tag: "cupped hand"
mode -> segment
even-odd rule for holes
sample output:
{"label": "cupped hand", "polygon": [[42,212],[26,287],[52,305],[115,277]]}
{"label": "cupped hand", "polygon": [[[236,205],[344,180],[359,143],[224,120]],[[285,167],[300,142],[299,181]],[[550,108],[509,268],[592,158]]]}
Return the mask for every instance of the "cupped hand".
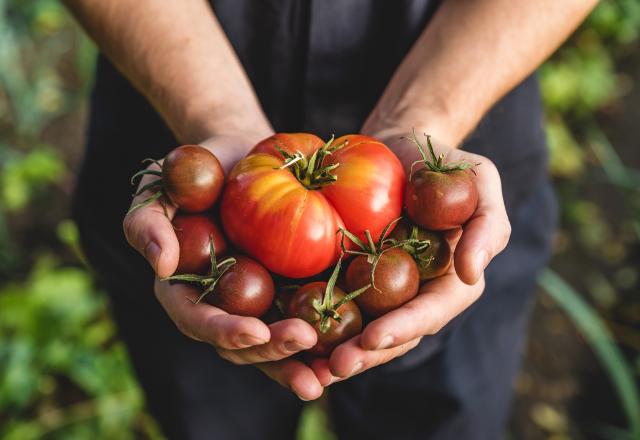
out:
{"label": "cupped hand", "polygon": [[171,284],[156,279],[155,286],[156,297],[180,331],[192,339],[212,345],[221,357],[237,365],[254,364],[268,376],[304,400],[312,400],[317,398],[323,393],[323,388],[311,369],[299,360],[288,358],[298,352],[312,347],[316,342],[316,332],[308,323],[299,319],[287,319],[268,325],[257,318],[231,315],[220,309],[203,302],[196,304],[192,303],[199,297],[199,292],[194,287],[182,284]]}
{"label": "cupped hand", "polygon": [[[146,258],[157,275],[154,290],[157,298],[179,330],[190,338],[211,344],[223,358],[237,364],[255,364],[270,377],[291,390],[304,400],[311,400],[319,397],[323,390],[312,370],[301,362],[287,357],[316,344],[316,331],[307,323],[298,319],[290,319],[267,325],[259,319],[228,314],[222,310],[205,303],[193,304],[199,293],[194,287],[179,284],[171,284],[159,280],[173,274],[177,268],[179,257],[179,244],[171,222],[176,210],[169,202],[162,205],[161,199],[132,211],[125,216],[123,227],[128,242]],[[260,138],[225,136],[215,136],[201,143],[218,157],[226,173],[241,159]],[[147,191],[133,198],[132,206],[148,198],[153,193]],[[155,176],[145,175],[140,183],[140,187],[150,182]],[[150,166],[159,169],[156,164]]]}
{"label": "cupped hand", "polygon": [[[455,270],[462,281],[471,285],[476,283],[491,260],[506,247],[511,233],[511,227],[505,208],[499,172],[491,160],[483,156],[458,149],[446,147],[438,143],[438,138],[435,136],[434,147],[436,155],[445,154],[445,162],[467,162],[478,165],[473,167],[476,186],[478,190],[478,205],[472,216],[463,227],[463,232],[454,254]],[[404,165],[407,172],[408,177],[413,163],[421,158],[414,143],[410,140],[413,136],[411,128],[399,130],[389,129],[371,135],[379,138],[394,151]],[[416,135],[424,141],[424,135],[416,129]]]}
{"label": "cupped hand", "polygon": [[361,334],[335,348],[329,360],[316,360],[311,364],[321,384],[325,386],[337,381],[346,379],[374,367],[388,362],[403,355],[417,346],[423,336],[433,335],[440,331],[448,322],[461,313],[480,297],[484,288],[484,279],[483,275],[474,285],[462,283],[452,266],[446,274],[422,285],[418,294],[415,298],[403,306],[386,314],[370,323]]}
{"label": "cupped hand", "polygon": [[[401,356],[418,345],[423,336],[435,334],[477,300],[484,290],[484,270],[491,260],[507,246],[511,231],[502,195],[500,176],[495,166],[488,158],[461,150],[439,146],[436,139],[436,154],[444,153],[447,161],[463,161],[479,164],[474,168],[479,196],[478,206],[469,221],[459,230],[449,232],[447,238],[454,251],[454,262],[447,274],[422,285],[418,295],[405,305],[371,322],[362,333],[336,348],[328,360],[317,360],[311,365],[322,385],[326,386],[338,380],[342,380]],[[405,166],[408,175],[414,162],[420,159],[416,146],[409,140],[413,135],[410,127],[399,129],[393,127],[380,130],[370,129],[365,125],[364,132],[380,139],[394,151]]]}

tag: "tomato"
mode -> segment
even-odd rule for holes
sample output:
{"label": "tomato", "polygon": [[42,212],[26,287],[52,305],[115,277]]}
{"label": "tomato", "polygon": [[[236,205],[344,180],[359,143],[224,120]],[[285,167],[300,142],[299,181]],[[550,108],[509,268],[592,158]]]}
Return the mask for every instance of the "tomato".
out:
{"label": "tomato", "polygon": [[[299,288],[289,302],[287,312],[288,318],[300,318],[311,324],[316,330],[318,337],[316,345],[308,350],[311,354],[321,357],[328,357],[336,346],[360,333],[362,329],[362,317],[357,305],[352,301],[348,301],[336,308],[335,312],[341,317],[339,321],[330,316],[325,318],[328,326],[323,332],[322,325],[322,311],[313,303],[316,301],[322,303],[328,282],[317,281],[307,284]],[[337,287],[333,288],[333,298],[334,304],[345,298],[345,293]]]}
{"label": "tomato", "polygon": [[402,248],[412,256],[416,262],[420,276],[420,283],[443,275],[448,271],[452,261],[452,252],[443,232],[425,230],[403,219],[389,236],[398,241],[404,241],[409,240]]}
{"label": "tomato", "polygon": [[405,204],[408,214],[417,225],[430,230],[446,230],[453,229],[462,225],[473,215],[478,203],[478,192],[475,183],[475,176],[470,168],[475,165],[468,163],[443,163],[444,156],[436,157],[431,144],[429,136],[426,137],[432,159],[428,158],[417,138],[414,139],[423,157],[423,167],[412,173],[406,186],[405,197]]}
{"label": "tomato", "polygon": [[[380,253],[373,274],[374,286],[370,287],[357,297],[355,301],[362,310],[372,316],[377,317],[397,308],[414,298],[417,294],[419,286],[419,274],[417,265],[411,256],[400,248],[391,248]],[[348,288],[352,290],[371,282],[373,266],[368,260],[369,256],[359,255],[350,263],[346,272],[346,280]]]}
{"label": "tomato", "polygon": [[234,256],[236,262],[227,269],[221,276],[212,292],[208,293],[204,298],[206,302],[234,315],[259,317],[265,314],[271,306],[274,298],[275,290],[273,281],[267,270],[257,262],[245,256]]}
{"label": "tomato", "polygon": [[315,135],[301,133],[297,134],[277,134],[260,142],[245,159],[241,160],[230,173],[221,201],[221,216],[224,229],[228,237],[239,249],[255,258],[273,272],[291,278],[305,278],[321,272],[337,261],[340,251],[339,240],[335,232],[343,226],[362,238],[365,229],[369,229],[374,237],[378,237],[386,224],[400,214],[406,177],[402,165],[393,152],[377,139],[360,135],[344,136],[326,144]]}
{"label": "tomato", "polygon": [[131,211],[156,199],[163,197],[182,211],[192,213],[202,212],[212,207],[219,197],[224,181],[224,172],[220,163],[214,154],[200,145],[183,145],[172,150],[166,157],[162,164],[154,160],[147,160],[159,165],[162,170],[145,169],[135,174],[132,180],[143,175],[152,175],[160,177],[139,189],[136,195],[140,194],[147,190],[155,191],[153,195],[141,203],[132,207]]}
{"label": "tomato", "polygon": [[180,251],[179,262],[175,273],[182,274],[202,274],[206,273],[210,266],[210,237],[213,237],[215,252],[218,257],[225,254],[227,249],[227,245],[219,228],[209,215],[195,214],[179,214],[174,217],[173,222],[175,232],[179,243]]}
{"label": "tomato", "polygon": [[209,242],[210,267],[207,275],[193,274],[178,274],[162,279],[162,281],[181,282],[199,285],[204,291],[195,303],[200,303],[203,299],[208,303],[234,315],[257,317],[264,315],[272,305],[275,293],[274,283],[268,271],[260,264],[248,257],[239,255],[218,262],[216,257],[214,240],[211,235]]}

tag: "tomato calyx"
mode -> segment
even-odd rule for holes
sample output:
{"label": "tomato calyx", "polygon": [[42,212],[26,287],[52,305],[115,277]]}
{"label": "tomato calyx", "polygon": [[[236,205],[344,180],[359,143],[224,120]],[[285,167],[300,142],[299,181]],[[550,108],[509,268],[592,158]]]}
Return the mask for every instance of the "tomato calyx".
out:
{"label": "tomato calyx", "polygon": [[319,320],[319,328],[322,333],[326,333],[330,329],[332,319],[339,323],[343,319],[337,311],[342,305],[352,300],[371,287],[371,283],[349,293],[334,304],[333,295],[335,287],[341,267],[342,259],[341,255],[326,285],[324,296],[322,301],[314,299],[312,303],[313,307],[320,317]]}
{"label": "tomato calyx", "polygon": [[470,169],[475,174],[472,168],[481,164],[478,163],[472,163],[464,161],[446,163],[444,162],[445,156],[443,153],[436,157],[431,141],[431,136],[425,133],[424,135],[426,138],[430,157],[426,154],[425,149],[418,139],[414,128],[413,131],[413,138],[403,137],[403,139],[409,140],[415,144],[422,158],[422,159],[413,162],[410,169],[409,180],[411,180],[416,165],[422,164],[430,171],[441,173],[445,173]]}
{"label": "tomato calyx", "polygon": [[161,281],[174,281],[183,282],[200,285],[204,290],[197,300],[192,302],[196,304],[200,303],[208,294],[214,290],[220,279],[237,261],[234,257],[229,257],[218,263],[216,257],[213,235],[209,235],[209,240],[211,264],[208,274],[204,275],[192,274],[180,274],[162,278]]}
{"label": "tomato calyx", "polygon": [[147,191],[155,191],[151,196],[130,208],[127,213],[128,214],[153,202],[161,198],[161,204],[165,214],[168,218],[165,202],[167,201],[171,203],[170,199],[166,194],[163,184],[162,175],[162,165],[157,159],[147,158],[142,161],[143,164],[155,164],[161,169],[158,170],[146,168],[135,173],[131,178],[131,184],[136,185],[136,179],[141,179],[143,176],[148,175],[157,176],[158,178],[146,184],[138,189],[133,195],[133,198]]}
{"label": "tomato calyx", "polygon": [[[341,247],[344,253],[355,255],[367,256],[367,261],[371,266],[371,286],[378,292],[382,291],[375,286],[375,270],[382,255],[387,251],[393,248],[402,247],[410,240],[404,240],[400,241],[388,238],[387,237],[391,229],[403,217],[399,217],[385,226],[377,242],[374,241],[369,230],[365,230],[366,244],[354,234],[344,228],[340,228],[337,232],[342,234],[341,241]],[[361,250],[356,250],[346,249],[344,242],[345,236]]]}
{"label": "tomato calyx", "polygon": [[420,231],[418,226],[412,224],[411,231],[407,239],[403,240],[399,240],[394,238],[389,238],[386,242],[392,245],[398,245],[413,258],[420,269],[425,269],[431,265],[435,259],[435,255],[427,255],[426,252],[431,246],[431,241],[427,239],[419,239],[419,233]]}
{"label": "tomato calyx", "polygon": [[346,145],[347,142],[335,145],[333,135],[330,140],[308,157],[298,150],[294,153],[289,152],[280,147],[276,147],[286,162],[278,169],[283,169],[288,168],[292,173],[307,189],[316,190],[324,186],[329,185],[337,180],[337,176],[332,173],[340,164],[324,165],[324,159],[331,154]]}

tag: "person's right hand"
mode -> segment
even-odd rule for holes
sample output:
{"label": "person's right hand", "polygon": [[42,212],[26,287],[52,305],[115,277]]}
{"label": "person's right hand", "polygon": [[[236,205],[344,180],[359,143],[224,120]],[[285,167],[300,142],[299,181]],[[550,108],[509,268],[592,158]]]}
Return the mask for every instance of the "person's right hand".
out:
{"label": "person's right hand", "polygon": [[[322,394],[323,389],[313,371],[300,361],[288,359],[291,355],[315,345],[317,337],[314,328],[301,319],[288,319],[268,325],[256,318],[231,315],[206,303],[192,304],[198,296],[198,290],[188,285],[161,283],[160,279],[172,275],[177,268],[179,257],[179,245],[171,221],[177,209],[166,202],[167,216],[159,200],[126,214],[123,225],[128,242],[146,258],[156,272],[155,295],[179,330],[190,338],[211,344],[223,358],[237,364],[254,364],[270,377],[299,396],[302,400],[314,400]],[[258,139],[218,136],[201,143],[218,157],[226,173],[244,156]],[[146,192],[134,198],[132,206],[148,198],[152,193]],[[145,175],[139,186],[150,182],[155,176]]]}

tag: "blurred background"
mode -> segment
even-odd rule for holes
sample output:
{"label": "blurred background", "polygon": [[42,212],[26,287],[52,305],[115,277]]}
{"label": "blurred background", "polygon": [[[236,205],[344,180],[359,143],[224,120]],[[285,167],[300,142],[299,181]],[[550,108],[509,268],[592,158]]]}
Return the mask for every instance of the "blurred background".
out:
{"label": "blurred background", "polygon": [[[69,219],[69,202],[82,153],[88,93],[91,85],[96,50],[57,0],[0,0],[0,439],[12,439],[163,438],[146,407],[109,313],[109,305],[92,280],[91,270],[84,265],[75,226]],[[523,370],[515,385],[516,395],[508,435],[511,439],[640,439],[640,401],[638,390],[640,371],[640,100],[640,3],[636,0],[604,0],[566,44],[538,72],[546,106],[546,126],[551,156],[551,170],[561,202],[562,220],[551,265],[542,275]],[[333,439],[321,402],[306,408],[299,429],[299,439]]]}

